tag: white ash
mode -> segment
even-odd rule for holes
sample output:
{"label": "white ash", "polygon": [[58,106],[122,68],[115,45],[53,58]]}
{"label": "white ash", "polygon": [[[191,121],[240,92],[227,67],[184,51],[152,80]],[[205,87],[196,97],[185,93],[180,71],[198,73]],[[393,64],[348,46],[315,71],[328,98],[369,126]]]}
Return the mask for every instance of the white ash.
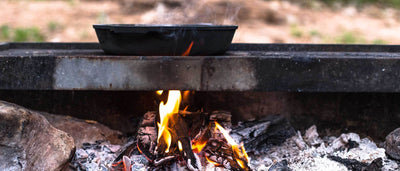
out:
{"label": "white ash", "polygon": [[[274,146],[268,149],[267,153],[263,154],[259,154],[250,150],[248,150],[251,154],[251,168],[255,170],[269,170],[274,164],[283,160],[287,160],[288,167],[293,170],[348,170],[347,167],[340,163],[327,158],[327,156],[336,156],[345,159],[354,159],[360,162],[369,164],[374,160],[378,158],[383,158],[383,165],[382,170],[396,170],[400,169],[398,164],[394,161],[386,157],[384,149],[379,147],[372,141],[367,138],[360,139],[359,135],[355,133],[342,134],[340,137],[325,137],[321,139],[318,135],[317,128],[314,126],[307,130],[304,137],[296,135],[288,139],[282,144],[278,146]],[[358,146],[353,148],[345,147],[351,141],[357,142]]]}
{"label": "white ash", "polygon": [[[382,158],[383,164],[382,170],[399,170],[400,168],[397,162],[387,158],[384,149],[378,147],[374,142],[367,138],[360,138],[358,134],[354,133],[343,134],[338,137],[328,136],[320,138],[315,126],[313,126],[302,136],[300,132],[287,140],[279,146],[272,146],[266,150],[262,151],[255,151],[251,149],[247,149],[249,156],[251,169],[259,171],[274,170],[270,168],[283,160],[287,160],[287,167],[294,171],[301,170],[349,170],[346,166],[338,162],[329,159],[328,156],[336,156],[345,159],[353,159],[368,164],[378,158]],[[117,151],[121,146],[117,145],[113,145],[107,142],[95,142],[98,144],[87,144],[82,148],[77,149],[74,159],[71,163],[75,168],[75,170],[110,170],[112,162],[115,160]],[[154,170],[146,158],[139,154],[135,154],[130,156],[132,170]],[[184,171],[188,170],[186,166],[180,165],[176,161],[167,166],[171,170]],[[203,166],[203,170],[225,171],[226,169],[222,167],[217,167],[209,163],[205,166]],[[359,145],[352,147],[347,145],[353,141]]]}
{"label": "white ash", "polygon": [[75,155],[70,165],[72,169],[80,171],[91,170],[96,170],[105,171],[110,170],[111,166],[111,165],[116,157],[117,157],[115,153],[116,153],[119,148],[120,150],[121,145],[113,145],[111,144],[107,141],[97,141],[93,144],[88,143],[84,143],[83,147],[76,150]]}
{"label": "white ash", "polygon": [[305,137],[304,139],[306,143],[312,146],[318,145],[324,142],[319,138],[319,135],[317,131],[317,127],[314,125],[312,126],[308,129],[307,129],[305,133]]}
{"label": "white ash", "polygon": [[[70,165],[73,170],[82,171],[90,171],[94,170],[101,171],[105,171],[112,170],[111,166],[117,157],[118,151],[123,146],[110,144],[108,141],[97,141],[93,144],[88,143],[84,143],[83,148],[78,148],[75,153],[75,155]],[[132,164],[131,169],[137,171],[146,171],[150,169],[150,166],[148,161],[143,155],[139,154],[140,155],[133,155],[129,158]]]}
{"label": "white ash", "polygon": [[142,155],[132,155],[130,158],[132,163],[134,164],[131,166],[131,170],[138,171],[146,171],[150,169],[147,159]]}

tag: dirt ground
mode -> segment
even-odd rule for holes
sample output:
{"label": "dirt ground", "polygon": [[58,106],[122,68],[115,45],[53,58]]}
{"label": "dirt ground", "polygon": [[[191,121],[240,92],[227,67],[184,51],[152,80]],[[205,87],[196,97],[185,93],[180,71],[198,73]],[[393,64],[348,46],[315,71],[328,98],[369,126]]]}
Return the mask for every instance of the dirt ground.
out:
{"label": "dirt ground", "polygon": [[[104,0],[93,0],[89,1],[77,0],[52,1],[47,0],[1,0],[0,4],[3,8],[0,12],[0,26],[6,26],[12,29],[21,28],[37,27],[44,36],[46,41],[57,42],[96,42],[97,39],[92,25],[102,23],[118,23],[131,24],[142,23],[146,24],[153,23],[169,24],[196,23],[235,24],[239,27],[232,42],[261,43],[364,43],[387,44],[400,44],[400,27],[399,10],[388,8],[383,9],[372,6],[368,6],[361,9],[350,6],[333,9],[318,3],[306,7],[286,1],[268,0],[196,0],[147,0],[114,0],[110,1]],[[5,41],[12,41],[11,38]]]}

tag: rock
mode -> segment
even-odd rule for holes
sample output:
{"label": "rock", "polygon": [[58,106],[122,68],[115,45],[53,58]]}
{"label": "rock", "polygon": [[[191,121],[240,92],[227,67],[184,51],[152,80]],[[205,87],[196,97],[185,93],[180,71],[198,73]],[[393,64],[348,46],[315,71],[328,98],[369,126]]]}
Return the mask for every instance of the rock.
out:
{"label": "rock", "polygon": [[84,120],[68,116],[62,115],[58,115],[46,113],[42,113],[52,125],[58,129],[62,130],[62,131],[66,132],[74,138],[75,145],[79,148],[81,148],[83,143],[94,143],[97,141],[108,141],[112,144],[117,144],[121,145],[125,141],[121,138],[123,134],[119,131],[113,130],[106,126],[95,121],[88,120]]}
{"label": "rock", "polygon": [[400,160],[400,128],[397,128],[386,136],[385,146],[386,154],[392,158],[398,160]]}
{"label": "rock", "polygon": [[73,138],[66,133],[55,128],[41,115],[37,112],[29,110],[20,106],[6,102],[0,100],[0,170],[60,170],[64,164],[68,162],[73,155],[75,147]]}

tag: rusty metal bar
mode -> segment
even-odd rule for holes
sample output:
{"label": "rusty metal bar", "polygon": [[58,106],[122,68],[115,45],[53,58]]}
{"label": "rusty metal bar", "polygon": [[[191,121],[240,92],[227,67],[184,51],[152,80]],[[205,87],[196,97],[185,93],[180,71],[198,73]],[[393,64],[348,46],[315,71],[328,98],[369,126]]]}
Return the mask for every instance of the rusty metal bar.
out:
{"label": "rusty metal bar", "polygon": [[222,56],[192,56],[188,57],[170,56],[112,56],[104,54],[98,47],[98,43],[9,43],[0,45],[0,89],[47,90],[145,90],[174,89],[204,91],[262,91],[329,92],[400,92],[400,46],[394,45],[322,45],[300,44],[233,44],[228,52]]}

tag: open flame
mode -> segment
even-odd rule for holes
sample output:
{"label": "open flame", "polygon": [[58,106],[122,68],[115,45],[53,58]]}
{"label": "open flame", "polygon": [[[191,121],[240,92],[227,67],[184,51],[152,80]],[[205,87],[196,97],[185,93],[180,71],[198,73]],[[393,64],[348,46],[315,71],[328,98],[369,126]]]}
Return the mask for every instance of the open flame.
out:
{"label": "open flame", "polygon": [[219,167],[217,166],[221,166],[221,165],[211,160],[206,156],[205,159],[206,157],[207,162],[212,163],[210,164],[214,164],[212,165]]}
{"label": "open flame", "polygon": [[195,141],[194,143],[193,141],[192,148],[193,152],[198,153],[200,153],[205,146],[206,146],[207,142],[208,141]]}
{"label": "open flame", "polygon": [[170,149],[172,137],[170,131],[168,127],[169,118],[172,117],[170,116],[179,112],[179,107],[181,99],[181,94],[179,90],[170,90],[168,93],[168,98],[166,103],[164,104],[162,100],[159,107],[160,121],[158,124],[158,133],[157,142],[158,144],[162,136],[163,140],[167,146],[166,150],[165,148],[165,153],[168,153]]}
{"label": "open flame", "polygon": [[[154,162],[155,166],[164,164],[177,157],[185,160],[188,170],[202,170],[202,162],[207,161],[217,167],[230,167],[225,164],[226,160],[230,166],[240,170],[251,170],[248,166],[249,159],[245,150],[243,144],[237,144],[225,129],[215,121],[215,131],[212,131],[211,125],[206,117],[212,117],[207,114],[198,113],[185,112],[190,102],[189,96],[194,93],[190,91],[183,91],[183,99],[180,90],[168,90],[167,102],[161,101],[159,105],[159,111],[160,121],[157,122],[158,130],[152,129],[146,135],[150,134],[153,135],[157,132],[157,146],[154,146],[155,136],[148,141],[148,137],[140,137],[137,146],[139,151],[150,161]],[[193,46],[193,40],[182,55],[183,56],[188,56]],[[221,135],[217,132],[221,132],[226,140],[220,140],[221,136],[218,136],[218,140],[210,139],[216,133]],[[220,159],[214,160],[215,156],[210,156],[219,153],[226,159],[223,164]],[[213,149],[214,146],[213,142],[219,144],[224,147],[221,152],[221,148]],[[124,168],[131,165],[128,160],[122,160]],[[179,111],[181,103],[186,106],[183,111]],[[159,90],[155,92],[161,96],[165,91]],[[194,124],[200,116],[201,121],[199,125]],[[204,128],[204,123],[208,123],[208,127]],[[200,160],[199,156],[204,158],[207,160]],[[151,117],[155,119],[153,111]],[[146,149],[154,150],[152,153]],[[144,153],[141,151],[144,146]],[[195,135],[194,139],[190,138]],[[228,157],[223,155],[229,155]]]}
{"label": "open flame", "polygon": [[[163,104],[165,103],[162,100],[159,106],[160,123],[157,123],[158,127],[158,132],[157,143],[159,143],[161,138],[162,136],[164,141],[168,147],[165,149],[165,153],[168,153],[170,149],[171,145],[172,138],[171,133],[168,127],[169,117],[170,119],[173,114],[175,114],[179,112],[179,107],[182,99],[180,90],[169,90],[168,92],[168,96],[167,103]],[[189,46],[182,55],[183,56],[187,56],[189,55],[192,48],[194,42],[192,41]],[[163,90],[159,90],[155,92],[159,95],[163,94]],[[184,93],[187,98],[189,92],[189,91],[188,91]],[[179,144],[181,142],[177,142],[179,147],[182,148],[182,144]]]}
{"label": "open flame", "polygon": [[186,50],[182,55],[183,56],[189,56],[191,50],[194,42],[192,41],[189,46]]}
{"label": "open flame", "polygon": [[[164,150],[165,153],[169,153],[172,143],[172,134],[176,133],[170,131],[178,131],[169,129],[169,120],[173,118],[174,114],[179,113],[179,109],[182,98],[180,90],[169,90],[168,95],[167,103],[161,102],[159,108],[160,122],[157,123],[158,127],[157,142],[158,145],[162,140],[166,145],[165,149],[158,149],[160,150]],[[247,164],[249,161],[248,156],[244,148],[243,144],[240,145],[236,143],[226,130],[219,124],[215,121],[215,129],[220,131],[223,135],[232,149],[233,155],[232,157],[236,160],[237,163],[242,169],[247,170]],[[207,145],[209,139],[200,139],[189,142],[191,144],[192,150],[190,153],[192,153],[192,159],[198,155],[193,156],[193,152],[198,154],[202,152],[203,148]],[[183,56],[188,56],[190,53],[194,43],[192,40],[188,47],[182,55]],[[187,103],[190,91],[183,91],[184,103]],[[179,151],[183,153],[183,145],[179,139],[176,143]],[[210,163],[216,166],[220,166],[222,165],[211,160],[205,155],[205,159]],[[189,169],[189,166],[193,167],[192,163],[190,159],[187,160]],[[163,91],[159,90],[155,93],[162,95]],[[196,168],[201,167],[198,163]],[[170,124],[180,124],[178,123],[172,123],[172,120]],[[184,156],[188,154],[184,152]],[[188,106],[185,107],[185,112]]]}
{"label": "open flame", "polygon": [[[240,144],[242,145],[237,144],[229,134],[227,130],[224,129],[221,125],[216,122],[215,123],[215,129],[218,129],[223,135],[229,144],[231,145],[236,161],[241,168],[246,168],[246,164],[243,162],[249,162],[248,156],[246,152],[242,143]],[[243,161],[244,160],[246,161]]]}
{"label": "open flame", "polygon": [[[180,124],[178,123],[173,123],[174,121],[169,119],[173,119],[175,115],[179,113],[179,108],[182,98],[180,90],[169,90],[167,102],[161,101],[159,108],[160,122],[157,123],[158,127],[157,143],[159,144],[160,142],[165,143],[166,147],[164,146],[162,147],[166,149],[158,149],[167,153],[169,153],[171,149],[172,142],[172,134],[177,134],[171,131],[178,131],[170,129],[168,124]],[[230,136],[228,131],[222,127],[219,123],[215,122],[215,131],[219,131],[223,136],[232,150],[233,154],[232,153],[233,162],[236,162],[239,167],[245,170],[249,168],[247,166],[249,159],[244,147],[243,143],[239,144]],[[194,153],[201,154],[202,150],[208,144],[208,139],[197,139],[191,143],[192,150]],[[183,145],[179,139],[173,147],[177,146],[179,151],[183,153]],[[211,160],[205,155],[205,159],[210,163],[216,166],[221,166],[221,164]],[[164,92],[160,91],[156,92],[161,95]]]}

